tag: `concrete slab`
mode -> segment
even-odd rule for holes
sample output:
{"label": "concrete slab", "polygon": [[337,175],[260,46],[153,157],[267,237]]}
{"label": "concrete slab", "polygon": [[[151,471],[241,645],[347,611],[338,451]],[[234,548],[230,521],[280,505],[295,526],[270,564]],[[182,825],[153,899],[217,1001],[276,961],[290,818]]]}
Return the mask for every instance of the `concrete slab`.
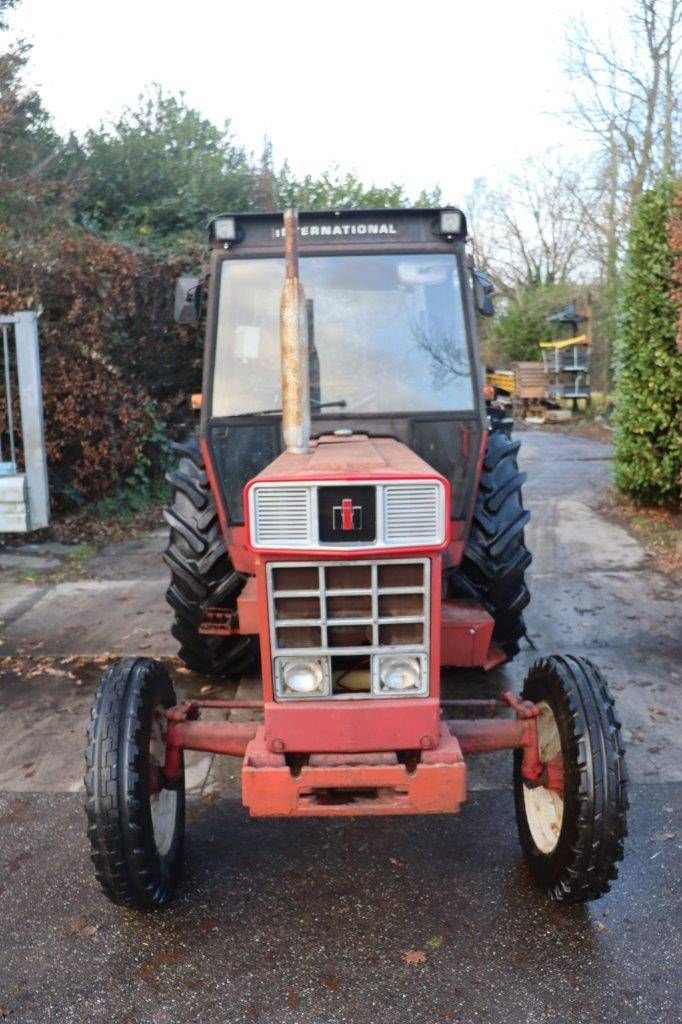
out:
{"label": "concrete slab", "polygon": [[543,573],[531,573],[529,580],[532,598],[526,614],[528,632],[534,642],[547,650],[561,650],[573,647],[595,651],[617,648],[626,650],[633,665],[644,662],[650,652],[657,652],[669,658],[670,667],[675,668],[682,654],[682,632],[680,628],[680,615],[682,607],[682,587],[669,579],[651,572],[584,572],[579,574],[550,576]]}
{"label": "concrete slab", "polygon": [[83,580],[58,584],[44,594],[35,605],[5,630],[3,652],[26,651],[41,642],[41,653],[56,655],[142,654],[152,657],[175,654],[178,645],[170,634],[172,614],[164,599],[164,585],[161,580],[130,579],[102,581]]}
{"label": "concrete slab", "polygon": [[[46,586],[37,586],[32,584],[3,581],[0,586],[0,628],[4,626],[31,608],[46,592]],[[4,644],[4,630],[0,629],[0,639]]]}
{"label": "concrete slab", "polygon": [[[0,660],[0,720],[2,739],[0,746],[0,791],[19,793],[54,792],[81,792],[84,767],[85,736],[90,716],[90,708],[100,677],[106,666],[106,660],[93,661],[79,658],[56,659],[43,657]],[[200,752],[187,752],[185,756],[187,790],[200,794],[205,791],[214,758]],[[168,663],[179,699],[197,698],[207,683],[206,677],[178,671],[176,665]],[[215,684],[212,691],[217,697],[231,698],[237,685],[232,682],[223,686]]]}
{"label": "concrete slab", "polygon": [[58,567],[62,564],[59,559],[47,554],[31,554],[22,549],[17,551],[0,550],[0,570],[19,570],[27,572],[38,571],[47,571]]}
{"label": "concrete slab", "polygon": [[641,544],[619,525],[610,522],[590,509],[586,503],[573,499],[543,500],[536,497],[527,501],[532,517],[527,530],[527,543],[533,554],[533,573],[557,579],[594,570],[629,570],[643,566],[648,558]]}
{"label": "concrete slab", "polygon": [[167,585],[169,573],[162,559],[162,554],[168,539],[168,530],[160,529],[144,536],[104,546],[85,564],[85,570],[93,579],[133,579],[158,580],[164,590]]}

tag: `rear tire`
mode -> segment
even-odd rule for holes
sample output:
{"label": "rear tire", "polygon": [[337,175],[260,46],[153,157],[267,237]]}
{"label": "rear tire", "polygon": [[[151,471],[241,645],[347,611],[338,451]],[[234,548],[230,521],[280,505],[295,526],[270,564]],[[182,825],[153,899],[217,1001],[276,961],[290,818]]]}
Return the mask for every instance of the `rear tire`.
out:
{"label": "rear tire", "polygon": [[178,467],[166,476],[173,489],[171,504],[163,514],[170,527],[169,542],[163,557],[171,572],[171,580],[165,596],[175,614],[175,621],[170,631],[180,644],[179,656],[189,668],[198,672],[228,677],[242,674],[254,659],[254,646],[250,636],[213,636],[200,634],[199,628],[208,608],[218,608],[236,611],[237,598],[247,578],[234,569],[225,546],[215,504],[197,441],[193,438],[185,444],[174,444],[173,448],[180,456]]}
{"label": "rear tire", "polygon": [[600,671],[585,658],[553,656],[536,662],[530,669],[524,685],[522,697],[540,705],[539,732],[540,760],[552,769],[555,785],[547,784],[552,776],[547,771],[539,785],[528,785],[521,776],[522,751],[514,751],[514,783],[516,816],[521,846],[534,879],[552,900],[577,903],[597,899],[609,891],[611,882],[618,877],[617,863],[623,859],[623,842],[627,832],[627,777],[619,722],[614,712],[614,700]]}
{"label": "rear tire", "polygon": [[525,545],[524,528],[531,514],[523,508],[522,487],[527,475],[519,471],[517,458],[520,442],[511,440],[512,420],[498,419],[493,422],[489,436],[469,536],[461,564],[449,573],[449,596],[467,599],[483,605],[494,619],[493,642],[511,660],[519,651],[519,641],[526,633],[522,611],[531,599],[525,581],[525,572],[533,557]]}
{"label": "rear tire", "polygon": [[185,810],[184,778],[172,789],[155,789],[151,782],[165,762],[166,719],[163,712],[177,703],[173,686],[164,665],[151,659],[127,658],[108,668],[103,675],[93,703],[86,755],[86,808],[95,874],[106,896],[114,903],[147,909],[161,906],[172,898],[181,874]]}

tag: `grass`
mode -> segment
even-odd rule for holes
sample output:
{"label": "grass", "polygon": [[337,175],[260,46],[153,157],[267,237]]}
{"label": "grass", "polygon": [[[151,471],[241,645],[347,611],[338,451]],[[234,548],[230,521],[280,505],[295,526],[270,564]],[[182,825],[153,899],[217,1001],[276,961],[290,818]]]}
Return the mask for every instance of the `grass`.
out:
{"label": "grass", "polygon": [[97,546],[91,543],[80,543],[71,549],[66,556],[69,564],[76,568],[81,566],[97,553]]}

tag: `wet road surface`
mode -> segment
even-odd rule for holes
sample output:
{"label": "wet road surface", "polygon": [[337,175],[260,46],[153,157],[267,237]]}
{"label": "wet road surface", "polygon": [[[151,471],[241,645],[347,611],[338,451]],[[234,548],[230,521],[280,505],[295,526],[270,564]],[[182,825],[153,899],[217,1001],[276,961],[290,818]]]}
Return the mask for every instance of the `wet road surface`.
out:
{"label": "wet road surface", "polygon": [[[548,903],[534,891],[519,857],[510,794],[497,791],[477,793],[457,818],[311,821],[249,821],[236,798],[194,802],[189,832],[187,877],[179,901],[162,912],[145,914],[113,908],[98,893],[84,849],[81,803],[76,796],[13,798],[0,803],[0,861],[3,865],[3,955],[0,964],[0,990],[11,1020],[159,1024],[213,1021],[352,1022],[565,1022],[672,1022],[679,1018],[679,881],[682,862],[679,838],[667,838],[680,822],[680,786],[656,785],[634,788],[631,835],[622,874],[612,893],[597,903],[567,908]],[[403,961],[407,951],[424,952],[425,962],[411,966]]]}

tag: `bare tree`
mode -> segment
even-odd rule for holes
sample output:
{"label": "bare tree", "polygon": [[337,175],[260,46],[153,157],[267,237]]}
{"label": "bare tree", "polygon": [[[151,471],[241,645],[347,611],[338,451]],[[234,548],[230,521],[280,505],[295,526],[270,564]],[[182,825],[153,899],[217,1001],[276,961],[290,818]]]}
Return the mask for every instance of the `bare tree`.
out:
{"label": "bare tree", "polygon": [[619,185],[630,205],[661,172],[674,174],[682,156],[682,136],[680,124],[680,29],[682,25],[682,0],[632,0],[628,21],[629,33],[624,39],[595,38],[583,18],[571,23],[566,69],[574,84],[572,115],[574,122],[597,139],[606,160],[617,156]]}
{"label": "bare tree", "polygon": [[616,328],[616,310],[620,285],[620,269],[633,206],[643,191],[661,175],[675,175],[682,165],[682,127],[680,123],[682,0],[631,0],[627,20],[627,32],[618,36],[595,37],[583,18],[570,24],[566,70],[573,83],[573,100],[570,117],[597,142],[590,187],[576,192],[574,197],[588,231],[586,239],[598,269],[605,310],[602,325],[602,337],[605,386],[608,386],[610,352]]}
{"label": "bare tree", "polygon": [[543,161],[527,160],[520,173],[512,176],[504,187],[491,187],[479,178],[466,202],[474,240],[474,254],[477,264],[491,273],[501,291],[511,297],[524,288],[562,283],[577,275],[586,260],[585,230],[574,198],[582,189],[580,171],[562,163],[560,153],[550,153]]}

